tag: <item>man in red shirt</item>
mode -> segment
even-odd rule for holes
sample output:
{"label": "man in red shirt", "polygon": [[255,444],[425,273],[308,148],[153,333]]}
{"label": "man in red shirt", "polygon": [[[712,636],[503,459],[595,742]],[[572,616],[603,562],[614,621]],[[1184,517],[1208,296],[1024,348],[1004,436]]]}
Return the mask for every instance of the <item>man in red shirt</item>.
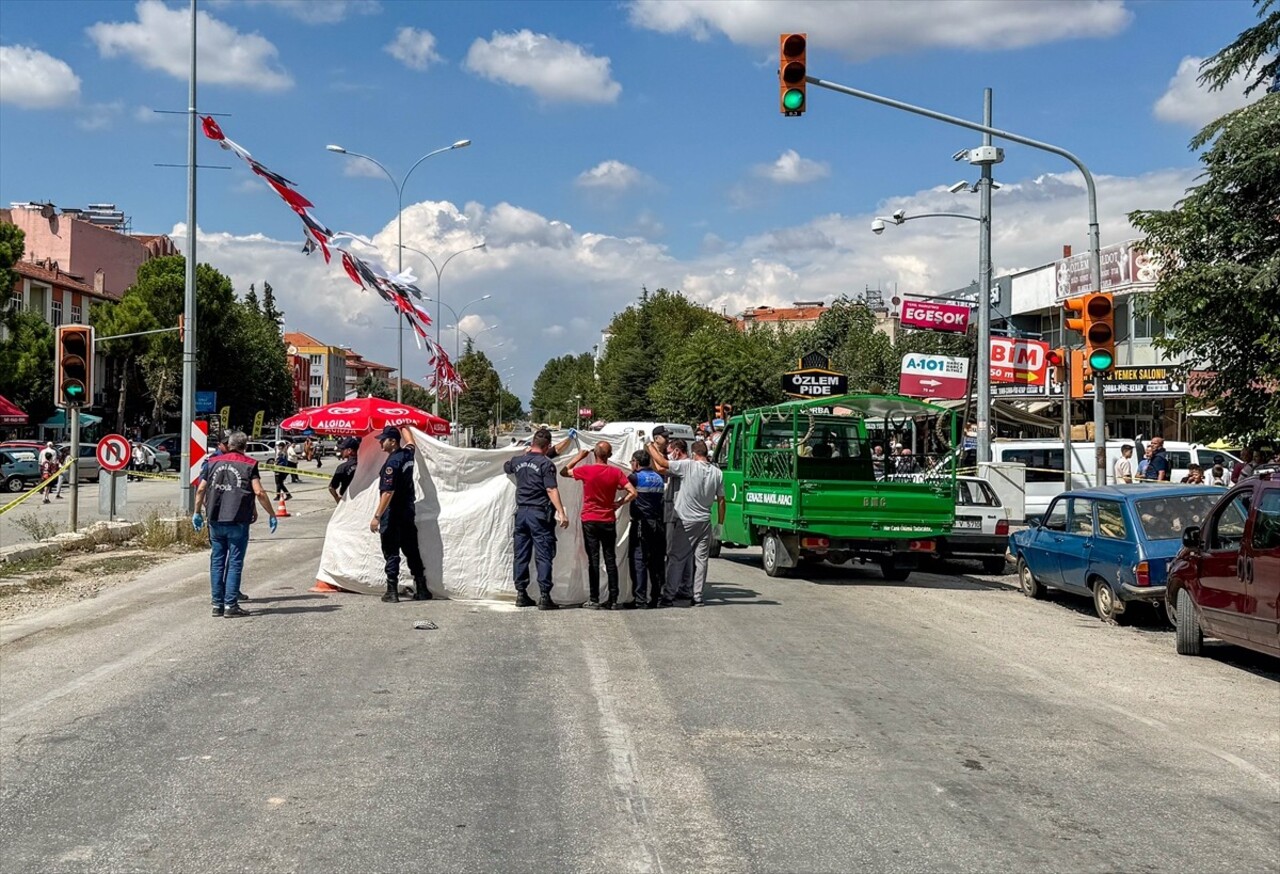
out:
{"label": "man in red shirt", "polygon": [[[579,468],[579,464],[588,456],[589,451],[584,449],[561,471],[561,476],[570,477],[583,483],[583,506],[581,514],[584,539],[588,559],[589,599],[584,606],[589,609],[626,609],[619,599],[619,582],[616,555],[616,510],[636,499],[638,493],[622,470],[609,464],[612,449],[608,442],[602,440],[594,446],[595,463]],[[603,603],[599,599],[600,577],[599,562],[603,550],[608,589],[608,598]],[[616,496],[619,491],[627,493],[620,499]]]}

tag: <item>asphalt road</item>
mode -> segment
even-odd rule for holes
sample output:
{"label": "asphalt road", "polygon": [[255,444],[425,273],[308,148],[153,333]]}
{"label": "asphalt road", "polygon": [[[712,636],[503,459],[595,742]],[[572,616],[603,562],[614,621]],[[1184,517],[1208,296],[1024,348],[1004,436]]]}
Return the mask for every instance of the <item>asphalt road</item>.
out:
{"label": "asphalt road", "polygon": [[[1175,656],[1168,631],[1102,625],[1071,598],[1031,603],[995,577],[919,574],[905,584],[887,584],[872,570],[825,569],[805,579],[769,580],[745,552],[713,563],[707,607],[618,613],[526,611],[460,602],[382,604],[371,596],[309,594],[325,513],[288,520],[274,538],[254,532],[246,586],[258,615],[238,620],[210,619],[203,556],[178,559],[98,598],[0,629],[0,871],[596,872],[1003,871],[1280,871],[1280,663],[1220,646],[1201,659]],[[413,630],[419,618],[433,619],[439,630]]]}

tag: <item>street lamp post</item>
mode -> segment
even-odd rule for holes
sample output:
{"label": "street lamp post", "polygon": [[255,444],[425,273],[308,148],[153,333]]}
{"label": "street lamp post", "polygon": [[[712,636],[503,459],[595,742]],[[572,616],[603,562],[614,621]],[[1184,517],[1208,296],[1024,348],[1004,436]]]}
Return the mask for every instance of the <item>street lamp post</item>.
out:
{"label": "street lamp post", "polygon": [[[392,183],[397,195],[397,274],[403,272],[402,259],[403,189],[410,175],[426,159],[441,153],[471,146],[471,139],[457,140],[451,145],[434,150],[422,156],[412,165],[399,182],[383,164],[371,156],[356,152],[350,151],[339,145],[331,144],[325,147],[329,152],[368,160],[380,169]],[[397,402],[402,402],[402,387],[404,376],[404,321],[403,314],[397,312],[398,332],[398,375],[396,396]]]}
{"label": "street lamp post", "polygon": [[[454,314],[455,322],[459,320],[458,314],[442,302],[442,275],[449,262],[459,255],[472,251],[485,249],[487,244],[483,243],[454,252],[445,258],[442,264],[437,266],[434,259],[422,250],[399,243],[398,250],[408,249],[426,258],[431,265],[437,277],[437,288],[435,297],[429,299],[444,307]],[[438,396],[439,386],[437,386],[433,403],[433,413],[439,415],[439,400]],[[436,319],[436,346],[440,346],[440,321]],[[489,299],[492,295],[485,295],[472,303]]]}
{"label": "street lamp post", "polygon": [[[983,202],[984,207],[980,216],[956,213],[931,213],[907,216],[904,210],[897,211],[890,218],[876,217],[872,224],[873,233],[880,235],[888,223],[899,225],[915,219],[942,217],[971,220],[980,223],[978,326],[977,358],[976,362],[977,412],[975,417],[977,429],[976,458],[979,462],[990,457],[990,439],[988,419],[990,403],[990,298],[991,276],[990,236],[991,232],[990,189],[995,183],[989,179],[989,166],[983,166],[983,182],[978,183],[984,193]],[[951,188],[953,192],[968,188],[967,184],[958,183]]]}

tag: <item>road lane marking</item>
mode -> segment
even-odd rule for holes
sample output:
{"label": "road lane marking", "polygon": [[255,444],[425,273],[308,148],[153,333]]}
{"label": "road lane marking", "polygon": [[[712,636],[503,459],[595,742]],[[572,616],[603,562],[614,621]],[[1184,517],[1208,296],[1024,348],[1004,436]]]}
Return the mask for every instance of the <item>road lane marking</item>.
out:
{"label": "road lane marking", "polygon": [[603,657],[588,647],[585,657],[589,675],[591,691],[599,712],[599,725],[610,767],[609,779],[619,812],[629,816],[634,826],[635,844],[632,848],[632,871],[659,873],[665,870],[658,850],[654,825],[650,813],[648,800],[641,790],[642,782],[637,766],[637,753],[626,725],[617,713],[610,688],[609,669]]}

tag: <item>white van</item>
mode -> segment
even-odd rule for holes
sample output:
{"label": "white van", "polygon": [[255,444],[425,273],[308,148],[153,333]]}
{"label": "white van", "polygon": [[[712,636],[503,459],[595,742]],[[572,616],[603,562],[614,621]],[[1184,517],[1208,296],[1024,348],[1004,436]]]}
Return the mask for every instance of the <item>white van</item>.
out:
{"label": "white van", "polygon": [[[1064,485],[1062,441],[1053,439],[997,439],[991,442],[992,462],[1020,463],[1026,466],[1025,511],[1028,518],[1042,515],[1053,498],[1067,489]],[[1188,474],[1190,463],[1196,463],[1209,472],[1219,457],[1227,474],[1239,459],[1227,451],[1210,449],[1200,444],[1166,441],[1164,445],[1172,470],[1171,482],[1177,483]],[[1094,442],[1072,442],[1072,489],[1097,485]],[[1121,448],[1125,445],[1136,445],[1133,439],[1111,439],[1106,442],[1106,480],[1112,485],[1115,462],[1122,457]],[[973,467],[973,452],[969,450],[961,467]],[[1142,456],[1135,451],[1133,458],[1135,471]]]}
{"label": "white van", "polygon": [[666,422],[648,422],[624,421],[622,422],[608,422],[599,432],[600,434],[619,435],[624,435],[634,432],[642,433],[646,440],[651,438],[653,429],[660,425],[664,426],[667,430],[669,438],[681,438],[691,442],[696,439],[696,434],[690,426],[682,424]]}

